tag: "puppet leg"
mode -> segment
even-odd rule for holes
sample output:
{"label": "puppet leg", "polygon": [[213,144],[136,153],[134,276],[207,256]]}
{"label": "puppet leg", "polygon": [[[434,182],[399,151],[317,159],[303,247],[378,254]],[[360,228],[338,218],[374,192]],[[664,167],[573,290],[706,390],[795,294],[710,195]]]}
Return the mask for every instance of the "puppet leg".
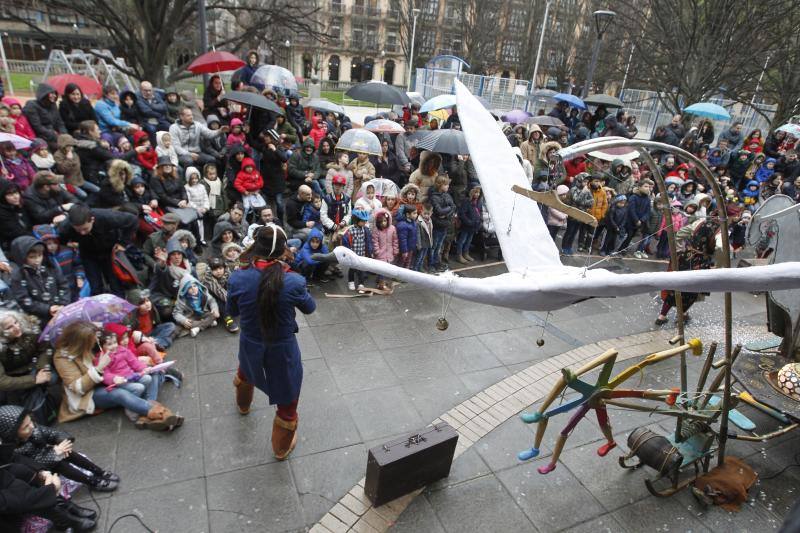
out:
{"label": "puppet leg", "polygon": [[584,404],[572,417],[566,427],[562,430],[556,443],[550,463],[537,469],[540,474],[547,474],[555,469],[561,453],[570,433],[575,428],[578,423],[586,414],[590,408],[588,404]]}
{"label": "puppet leg", "polygon": [[595,408],[597,419],[601,430],[607,441],[607,443],[598,448],[597,452],[599,456],[604,457],[613,449],[617,446],[617,445],[613,438],[612,431],[609,421],[606,406],[600,406]]}
{"label": "puppet leg", "polygon": [[568,411],[586,401],[586,397],[581,397],[577,399],[559,406],[543,414],[540,412],[530,414],[524,413],[521,419],[527,423],[538,422],[537,432],[536,433],[534,446],[530,449],[518,453],[518,459],[523,461],[531,459],[539,455],[540,449],[540,445],[546,430],[548,421],[551,416]]}

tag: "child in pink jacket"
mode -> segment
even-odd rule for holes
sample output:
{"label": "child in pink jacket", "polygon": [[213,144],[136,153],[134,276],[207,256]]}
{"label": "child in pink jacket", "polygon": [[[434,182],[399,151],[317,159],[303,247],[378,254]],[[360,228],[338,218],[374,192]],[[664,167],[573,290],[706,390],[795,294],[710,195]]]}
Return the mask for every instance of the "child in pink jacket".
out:
{"label": "child in pink jacket", "polygon": [[[391,215],[386,209],[382,208],[376,210],[374,218],[375,222],[375,228],[372,232],[373,250],[373,258],[387,263],[394,264],[399,253],[399,243],[397,235],[396,228],[392,223]],[[382,276],[377,276],[377,286],[379,290],[388,288]]]}
{"label": "child in pink jacket", "polygon": [[136,395],[149,400],[156,400],[160,381],[150,374],[150,368],[135,355],[127,346],[120,346],[118,336],[106,325],[99,339],[100,346],[103,353],[107,353],[112,361],[103,371],[103,381],[108,391],[116,387],[123,388]]}

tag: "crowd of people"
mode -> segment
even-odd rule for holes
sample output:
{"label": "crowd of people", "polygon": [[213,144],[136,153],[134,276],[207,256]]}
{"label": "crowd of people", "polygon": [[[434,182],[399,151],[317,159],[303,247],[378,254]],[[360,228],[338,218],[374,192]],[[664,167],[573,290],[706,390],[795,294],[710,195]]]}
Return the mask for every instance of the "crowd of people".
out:
{"label": "crowd of people", "polygon": [[[303,278],[283,277],[296,293],[294,306],[306,313],[314,310],[305,287],[344,276],[338,267],[318,259],[338,244],[366,256],[419,271],[439,272],[483,258],[499,247],[470,156],[418,150],[415,143],[429,130],[461,128],[456,107],[442,124],[415,105],[369,117],[398,121],[405,132],[381,137],[381,156],[337,150],[338,137],[353,125],[347,116],[302,107],[299,95],[249,84],[260,59],[253,51],[230,88],[264,95],[283,109],[280,114],[228,101],[221,77],[212,75],[200,101],[193,94],[157,90],[146,80],[136,90],[108,87],[94,104],[72,83],[60,94],[43,82],[27,104],[6,96],[0,105],[0,130],[28,139],[29,144],[0,143],[0,380],[0,444],[1,461],[18,461],[20,470],[40,472],[26,483],[9,470],[0,469],[0,485],[30,491],[31,511],[58,524],[87,529],[95,517],[62,497],[57,474],[102,490],[114,490],[120,479],[72,450],[72,436],[47,426],[119,406],[137,427],[172,431],[184,420],[158,401],[159,390],[168,382],[181,383],[181,371],[153,372],[177,336],[196,336],[204,329],[220,327],[237,334],[239,307],[258,306],[247,294],[261,290],[252,272],[285,263]],[[554,209],[542,207],[543,218],[562,253],[669,257],[668,227],[679,233],[680,268],[707,268],[712,264],[715,213],[721,211],[698,168],[667,153],[653,152],[666,181],[670,215],[665,216],[651,170],[642,160],[578,157],[564,162],[564,173],[553,172],[551,155],[560,148],[592,137],[637,135],[636,119],[621,110],[611,115],[603,105],[585,113],[558,102],[549,114],[564,125],[543,129],[534,123],[500,123],[534,191],[555,190],[563,202],[593,215],[600,222],[596,230]],[[780,131],[746,133],[737,122],[717,135],[710,121],[702,120],[686,129],[687,121],[678,115],[655,131],[651,139],[688,149],[710,169],[724,193],[733,246],[741,248],[750,214],[766,198],[779,192],[800,201],[800,170],[796,139]],[[51,343],[39,341],[39,332],[64,307],[85,297],[109,293],[125,298],[135,309],[120,323],[73,322]],[[278,405],[276,456],[289,454],[293,444],[299,383],[269,399]],[[254,386],[275,391],[276,384],[260,383],[258,369],[241,367],[235,382],[240,413],[248,413]],[[263,321],[242,317],[242,338],[261,338]],[[368,274],[350,269],[347,281],[350,291],[365,290]],[[296,325],[292,315],[273,314],[290,334]],[[658,322],[663,323],[675,299],[667,295]],[[273,300],[288,289],[282,283],[270,289]],[[17,520],[16,514],[0,510],[0,520]],[[377,289],[390,288],[387,280],[376,278]],[[299,360],[296,344],[285,349]],[[289,383],[302,378],[290,369]]]}

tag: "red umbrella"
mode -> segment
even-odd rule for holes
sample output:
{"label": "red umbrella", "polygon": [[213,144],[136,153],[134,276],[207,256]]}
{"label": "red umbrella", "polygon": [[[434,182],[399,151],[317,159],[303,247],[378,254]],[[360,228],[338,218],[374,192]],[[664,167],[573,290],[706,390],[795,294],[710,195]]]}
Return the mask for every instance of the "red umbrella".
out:
{"label": "red umbrella", "polygon": [[63,94],[67,85],[73,83],[77,85],[85,96],[94,96],[99,97],[102,93],[102,88],[99,82],[89,77],[76,74],[62,74],[48,78],[45,83],[53,87],[59,94]]}
{"label": "red umbrella", "polygon": [[189,65],[188,70],[195,74],[201,74],[212,73],[235,70],[245,65],[245,62],[231,53],[223,51],[211,51],[203,54],[199,56]]}

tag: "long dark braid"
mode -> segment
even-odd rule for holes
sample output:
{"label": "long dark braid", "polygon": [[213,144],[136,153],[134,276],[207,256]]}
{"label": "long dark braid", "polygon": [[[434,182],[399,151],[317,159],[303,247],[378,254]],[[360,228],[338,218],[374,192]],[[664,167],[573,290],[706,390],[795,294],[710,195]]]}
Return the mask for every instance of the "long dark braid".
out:
{"label": "long dark braid", "polygon": [[260,259],[271,260],[275,262],[263,269],[258,289],[257,301],[260,311],[260,322],[263,336],[268,339],[274,336],[278,320],[278,298],[283,287],[284,275],[283,263],[277,260],[284,255],[286,248],[286,236],[282,229],[273,225],[267,225],[257,231],[253,245],[246,251],[245,259],[251,261]]}

